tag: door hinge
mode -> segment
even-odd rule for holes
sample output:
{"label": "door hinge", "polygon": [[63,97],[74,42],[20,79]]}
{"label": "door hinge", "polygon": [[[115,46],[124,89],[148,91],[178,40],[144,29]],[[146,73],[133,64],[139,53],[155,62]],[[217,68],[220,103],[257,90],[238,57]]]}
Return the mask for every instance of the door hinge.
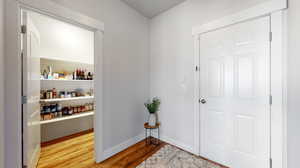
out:
{"label": "door hinge", "polygon": [[21,32],[22,34],[26,34],[27,33],[27,29],[26,25],[22,25],[21,28]]}
{"label": "door hinge", "polygon": [[270,168],[272,168],[273,167],[272,162],[272,158],[270,158]]}
{"label": "door hinge", "polygon": [[271,31],[269,34],[269,39],[271,43],[273,38],[273,33]]}
{"label": "door hinge", "polygon": [[28,102],[27,97],[28,96],[22,96],[22,101],[21,99],[22,103],[23,104],[27,104],[27,100]]}
{"label": "door hinge", "polygon": [[195,69],[197,71],[199,71],[199,67],[197,65]]}
{"label": "door hinge", "polygon": [[273,102],[273,98],[271,94],[269,97],[269,103],[271,106]]}

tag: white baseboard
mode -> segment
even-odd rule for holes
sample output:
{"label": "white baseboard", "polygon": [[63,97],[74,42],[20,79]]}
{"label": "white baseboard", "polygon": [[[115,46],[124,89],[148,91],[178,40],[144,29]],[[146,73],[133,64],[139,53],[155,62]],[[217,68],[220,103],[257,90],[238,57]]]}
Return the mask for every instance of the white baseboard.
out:
{"label": "white baseboard", "polygon": [[[163,141],[175,146],[191,153],[195,154],[196,155],[200,155],[193,149],[195,149],[194,146],[191,146],[185,143],[179,141],[175,139],[169,137],[163,134],[161,134],[160,139]],[[157,138],[158,134],[157,136],[158,133],[157,130],[153,130],[152,136]]]}
{"label": "white baseboard", "polygon": [[193,146],[191,146],[182,142],[179,141],[171,138],[164,135],[162,135],[161,138],[161,140],[166,142],[177,147],[182,149],[186,151],[197,155],[194,151],[194,150]]}
{"label": "white baseboard", "polygon": [[[144,133],[142,133],[137,136],[130,139],[111,148],[104,151],[100,160],[103,161],[122,151],[135,144],[139,142],[145,138],[145,137]],[[161,138],[161,140],[175,146],[191,153],[195,154],[194,151],[193,146],[188,145],[182,142],[176,140],[164,135],[162,135]]]}
{"label": "white baseboard", "polygon": [[107,159],[120,152],[137,143],[145,138],[145,137],[144,133],[142,133],[137,136],[130,139],[128,139],[128,140],[113,147],[104,151],[100,160],[103,161],[106,159]]}

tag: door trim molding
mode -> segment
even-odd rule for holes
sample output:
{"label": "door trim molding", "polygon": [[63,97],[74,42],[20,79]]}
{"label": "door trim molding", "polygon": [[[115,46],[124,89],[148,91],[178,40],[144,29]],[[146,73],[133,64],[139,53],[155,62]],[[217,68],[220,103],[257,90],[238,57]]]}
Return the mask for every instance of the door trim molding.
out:
{"label": "door trim molding", "polygon": [[[261,6],[250,8],[254,11],[249,13],[249,10],[241,12],[241,16],[236,15],[232,15],[224,18],[193,29],[194,45],[194,66],[200,66],[200,36],[205,33],[249,20],[269,15],[271,18],[271,29],[273,36],[271,44],[271,93],[273,97],[273,102],[271,108],[271,154],[273,168],[287,168],[287,159],[286,134],[287,130],[286,123],[286,98],[286,48],[286,39],[285,41],[286,33],[286,14],[284,10],[278,10],[283,9],[287,7],[282,5],[280,9],[278,3],[275,8],[267,8],[266,12],[258,10],[256,14],[254,9],[260,9]],[[194,114],[195,118],[194,123],[194,153],[200,155],[200,106],[199,102],[200,94],[200,75],[199,71],[195,71],[194,76],[195,85],[194,90]]]}
{"label": "door trim molding", "polygon": [[28,9],[35,12],[43,14],[68,23],[93,31],[100,31],[104,32],[104,23],[95,19],[69,9],[64,7],[49,0],[44,0],[46,1],[41,2],[38,0],[13,0],[18,2],[17,3],[20,7]]}
{"label": "door trim molding", "polygon": [[5,77],[5,89],[4,93],[5,97],[4,132],[4,141],[10,143],[5,143],[4,155],[5,161],[5,167],[18,168],[22,167],[22,108],[21,93],[22,89],[21,80],[22,66],[21,55],[21,46],[20,42],[21,32],[20,28],[21,24],[21,10],[27,10],[37,12],[74,25],[80,27],[87,29],[94,32],[95,42],[95,54],[95,69],[96,75],[94,84],[98,86],[95,88],[95,92],[97,111],[94,118],[95,138],[96,143],[95,144],[95,154],[96,162],[100,162],[104,151],[103,146],[103,120],[103,93],[103,48],[102,48],[104,32],[104,24],[100,21],[86,16],[59,5],[49,0],[7,0],[5,4],[5,58],[5,71],[9,73]]}
{"label": "door trim molding", "polygon": [[287,130],[286,123],[287,114],[286,109],[287,109],[286,104],[287,97],[286,95],[287,91],[286,84],[286,44],[285,40],[286,35],[285,30],[286,25],[285,15],[284,11],[279,11],[271,14],[271,31],[273,35],[271,45],[271,93],[273,98],[272,102],[271,111],[271,156],[273,164],[273,168],[287,168],[287,161],[286,142],[287,138],[286,134]]}
{"label": "door trim molding", "polygon": [[268,15],[274,12],[285,9],[288,7],[288,1],[286,0],[270,0],[268,1],[260,4],[237,13],[223,17],[223,18],[210,22],[206,24],[195,26],[192,29],[192,35],[195,36],[217,29],[241,22],[259,17],[266,15]]}

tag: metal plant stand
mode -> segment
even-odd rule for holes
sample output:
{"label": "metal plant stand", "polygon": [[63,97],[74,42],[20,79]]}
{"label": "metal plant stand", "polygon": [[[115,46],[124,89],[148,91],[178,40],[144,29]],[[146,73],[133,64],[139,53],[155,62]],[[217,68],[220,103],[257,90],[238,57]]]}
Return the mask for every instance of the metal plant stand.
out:
{"label": "metal plant stand", "polygon": [[[154,126],[150,126],[149,123],[145,123],[144,126],[145,130],[145,134],[146,144],[149,145],[153,144],[155,145],[159,145],[160,141],[160,124],[159,122]],[[152,131],[155,130],[157,130],[157,135],[156,139],[155,137],[152,137],[152,133],[153,135]],[[155,140],[155,142],[152,141]],[[149,137],[148,135],[149,132]]]}

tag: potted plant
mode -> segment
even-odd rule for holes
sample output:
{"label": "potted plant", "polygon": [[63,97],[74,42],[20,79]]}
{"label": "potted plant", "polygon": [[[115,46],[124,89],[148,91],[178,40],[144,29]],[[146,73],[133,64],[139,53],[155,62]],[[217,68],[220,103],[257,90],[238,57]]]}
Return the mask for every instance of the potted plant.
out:
{"label": "potted plant", "polygon": [[159,109],[159,107],[161,103],[159,98],[156,97],[152,99],[152,101],[149,100],[148,102],[144,104],[147,109],[149,113],[148,125],[149,124],[151,126],[156,126],[157,121],[158,121],[157,117],[157,113]]}

